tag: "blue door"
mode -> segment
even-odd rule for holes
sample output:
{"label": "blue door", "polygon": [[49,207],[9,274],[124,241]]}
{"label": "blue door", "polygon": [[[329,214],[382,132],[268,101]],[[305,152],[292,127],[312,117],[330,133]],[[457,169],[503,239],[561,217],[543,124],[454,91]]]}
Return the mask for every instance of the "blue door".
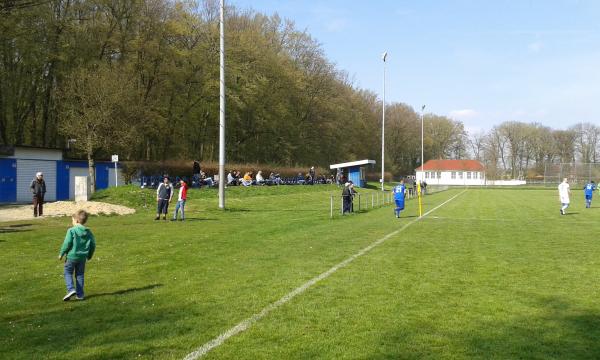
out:
{"label": "blue door", "polygon": [[0,203],[12,202],[16,202],[17,195],[16,166],[16,159],[0,159]]}

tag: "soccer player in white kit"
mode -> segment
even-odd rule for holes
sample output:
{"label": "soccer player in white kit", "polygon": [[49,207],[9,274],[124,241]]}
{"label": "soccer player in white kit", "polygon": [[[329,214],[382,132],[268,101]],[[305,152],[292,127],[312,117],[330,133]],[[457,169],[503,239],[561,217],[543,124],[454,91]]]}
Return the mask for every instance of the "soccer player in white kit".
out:
{"label": "soccer player in white kit", "polygon": [[570,201],[570,187],[568,183],[568,179],[564,178],[562,183],[558,186],[559,194],[560,201],[562,206],[560,211],[561,215],[565,215],[566,214],[565,210],[569,207]]}

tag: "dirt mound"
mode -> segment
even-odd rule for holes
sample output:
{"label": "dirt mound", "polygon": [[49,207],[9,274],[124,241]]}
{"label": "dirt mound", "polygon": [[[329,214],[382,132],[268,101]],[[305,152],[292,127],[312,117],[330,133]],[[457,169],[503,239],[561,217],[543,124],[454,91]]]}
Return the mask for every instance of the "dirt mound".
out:
{"label": "dirt mound", "polygon": [[[62,201],[44,204],[44,217],[51,216],[69,216],[78,210],[82,209],[91,214],[111,214],[126,215],[135,213],[135,210],[124,206],[110,204],[101,202],[89,201],[86,202]],[[33,219],[33,205],[16,205],[12,206],[0,207],[0,222],[5,221],[26,220]]]}

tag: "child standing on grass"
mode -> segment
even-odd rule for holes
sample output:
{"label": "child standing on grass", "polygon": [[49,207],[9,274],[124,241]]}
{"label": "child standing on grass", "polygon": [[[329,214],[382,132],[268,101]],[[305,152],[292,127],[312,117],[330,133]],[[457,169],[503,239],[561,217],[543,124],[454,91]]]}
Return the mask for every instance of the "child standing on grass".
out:
{"label": "child standing on grass", "polygon": [[187,190],[188,188],[186,183],[182,178],[180,181],[180,186],[177,204],[176,203],[175,211],[173,217],[170,221],[176,221],[179,209],[181,210],[181,221],[185,221],[185,215],[184,211],[187,195]]}
{"label": "child standing on grass", "polygon": [[[91,259],[95,250],[95,239],[90,229],[83,225],[87,222],[88,214],[85,210],[80,210],[71,216],[73,227],[68,229],[62,246],[60,250],[59,260],[66,256],[64,268],[64,275],[67,291],[63,301],[69,301],[74,294],[78,300],[84,300],[84,274],[86,261]],[[75,274],[76,282],[76,286],[73,285],[73,273]]]}
{"label": "child standing on grass", "polygon": [[157,214],[155,220],[159,220],[162,213],[163,216],[163,220],[167,220],[168,207],[173,195],[173,189],[168,177],[164,175],[163,182],[157,187]]}

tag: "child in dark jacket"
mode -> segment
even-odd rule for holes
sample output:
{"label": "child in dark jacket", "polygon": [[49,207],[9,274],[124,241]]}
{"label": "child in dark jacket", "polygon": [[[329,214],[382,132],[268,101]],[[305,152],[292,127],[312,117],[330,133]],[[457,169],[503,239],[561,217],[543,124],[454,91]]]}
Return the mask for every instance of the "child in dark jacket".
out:
{"label": "child in dark jacket", "polygon": [[[68,302],[74,294],[78,300],[84,300],[84,274],[86,261],[91,259],[95,250],[95,239],[90,229],[84,226],[88,217],[87,211],[79,210],[72,217],[72,221],[73,227],[68,229],[62,246],[60,250],[59,260],[66,256],[64,268],[64,276],[67,289],[67,293],[63,300]],[[76,282],[76,286],[73,285],[73,273],[75,273]]]}

